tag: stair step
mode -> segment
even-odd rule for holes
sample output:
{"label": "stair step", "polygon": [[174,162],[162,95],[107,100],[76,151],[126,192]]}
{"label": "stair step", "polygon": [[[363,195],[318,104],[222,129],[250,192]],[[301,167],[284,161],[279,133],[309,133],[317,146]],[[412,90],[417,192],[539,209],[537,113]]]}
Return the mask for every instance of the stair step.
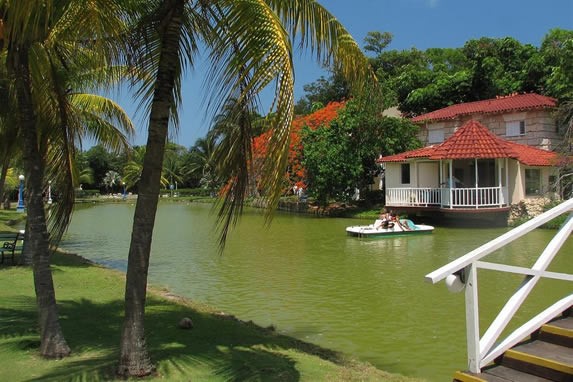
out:
{"label": "stair step", "polygon": [[543,341],[538,340],[536,341],[523,343],[507,351],[502,358],[502,364],[509,367],[556,381],[573,381],[573,348],[559,345]]}
{"label": "stair step", "polygon": [[484,372],[485,374],[501,378],[501,380],[505,382],[509,381],[530,382],[550,382],[551,380],[541,377],[533,375],[517,370],[506,367],[502,365],[497,365],[489,369]]}
{"label": "stair step", "polygon": [[551,382],[551,380],[526,373],[500,365],[496,365],[483,369],[481,374],[476,374],[468,372],[457,372],[454,376],[454,381],[461,382]]}
{"label": "stair step", "polygon": [[549,342],[563,346],[573,347],[573,317],[565,317],[558,319],[543,325],[539,332],[538,338],[546,342]]}

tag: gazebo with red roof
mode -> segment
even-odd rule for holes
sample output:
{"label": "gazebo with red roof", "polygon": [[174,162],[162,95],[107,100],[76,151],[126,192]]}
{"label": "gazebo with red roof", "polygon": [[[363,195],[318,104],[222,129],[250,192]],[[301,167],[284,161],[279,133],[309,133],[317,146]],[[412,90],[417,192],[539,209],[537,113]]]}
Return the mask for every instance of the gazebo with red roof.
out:
{"label": "gazebo with red roof", "polygon": [[454,134],[440,144],[377,159],[385,169],[386,206],[393,209],[419,213],[425,211],[460,214],[460,212],[483,215],[487,211],[506,226],[509,206],[522,200],[529,194],[538,194],[542,188],[547,189],[556,182],[558,157],[556,153],[502,139],[494,134],[478,121],[470,120],[456,130]]}

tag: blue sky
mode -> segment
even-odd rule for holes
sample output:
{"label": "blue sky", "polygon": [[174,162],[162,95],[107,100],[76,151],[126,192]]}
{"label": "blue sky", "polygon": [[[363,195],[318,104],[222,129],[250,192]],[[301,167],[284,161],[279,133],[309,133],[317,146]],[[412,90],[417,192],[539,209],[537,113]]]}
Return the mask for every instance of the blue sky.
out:
{"label": "blue sky", "polygon": [[[422,50],[433,47],[462,47],[467,40],[482,37],[500,38],[508,36],[516,39],[522,43],[528,43],[538,46],[549,30],[554,28],[573,29],[573,0],[373,0],[323,0],[319,2],[338,18],[362,47],[364,38],[369,31],[387,31],[393,33],[394,39],[387,49],[409,49],[413,47]],[[188,148],[194,144],[197,138],[204,136],[208,132],[209,122],[201,106],[203,93],[201,89],[202,70],[199,66],[195,71],[188,74],[183,90],[183,103],[180,113],[181,127],[178,133],[170,135],[171,140]],[[297,101],[303,94],[303,86],[327,74],[305,54],[296,51],[295,56],[296,82],[295,87],[295,97]],[[138,145],[145,144],[147,121],[135,115],[135,107],[125,96],[117,100],[132,117],[137,127],[137,135],[133,143]]]}

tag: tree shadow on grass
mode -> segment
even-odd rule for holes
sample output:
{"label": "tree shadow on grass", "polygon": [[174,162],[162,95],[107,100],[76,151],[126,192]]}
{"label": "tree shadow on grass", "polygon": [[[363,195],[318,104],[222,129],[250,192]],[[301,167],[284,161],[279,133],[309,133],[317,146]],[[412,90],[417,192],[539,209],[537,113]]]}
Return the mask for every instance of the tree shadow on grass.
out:
{"label": "tree shadow on grass", "polygon": [[[149,351],[158,369],[159,378],[165,380],[192,380],[212,379],[230,381],[299,381],[300,374],[296,367],[296,360],[289,356],[291,350],[314,355],[336,363],[344,362],[339,354],[274,332],[230,316],[196,310],[187,303],[177,303],[153,296],[148,299],[146,313],[146,332]],[[119,341],[123,314],[123,300],[99,304],[86,299],[78,301],[60,301],[59,309],[63,331],[73,352],[71,357],[49,364],[44,371],[35,370],[34,376],[27,381],[109,381],[115,379],[115,369],[117,365]],[[35,299],[24,298],[19,301],[9,301],[10,309],[0,308],[0,342],[2,347],[11,347],[10,351],[19,352],[28,351],[39,345],[37,332]],[[179,329],[178,323],[182,317],[192,317],[194,327],[190,330]],[[22,358],[30,355],[22,353]],[[9,337],[10,341],[1,340]]]}

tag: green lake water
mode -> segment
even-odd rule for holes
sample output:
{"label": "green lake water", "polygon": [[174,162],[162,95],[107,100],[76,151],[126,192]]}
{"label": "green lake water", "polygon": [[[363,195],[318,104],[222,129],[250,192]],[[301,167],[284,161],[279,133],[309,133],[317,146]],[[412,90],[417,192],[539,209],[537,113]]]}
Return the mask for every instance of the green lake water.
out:
{"label": "green lake water", "polygon": [[[262,326],[274,325],[279,332],[354,356],[389,372],[426,378],[430,381],[449,381],[455,369],[465,369],[465,310],[463,293],[455,294],[448,292],[444,284],[432,285],[423,281],[426,274],[500,235],[506,229],[472,229],[438,228],[430,235],[376,239],[360,239],[346,236],[345,226],[371,223],[363,220],[325,218],[277,213],[268,228],[261,211],[248,209],[231,235],[224,253],[218,254],[213,212],[210,205],[162,202],[159,206],[153,241],[149,279],[151,283],[167,287],[174,293],[205,303],[243,320],[251,320]],[[71,226],[61,246],[96,262],[121,270],[126,269],[134,205],[128,202],[124,204],[105,204],[79,208],[74,214]],[[520,277],[487,271],[479,271],[481,324],[489,323],[518,285]],[[531,266],[556,231],[536,230],[512,245],[495,253],[488,259],[520,266]],[[564,282],[543,281],[517,316],[516,324],[530,317],[555,299],[571,293],[571,286]],[[573,244],[570,238],[550,269],[570,273],[573,265]]]}

